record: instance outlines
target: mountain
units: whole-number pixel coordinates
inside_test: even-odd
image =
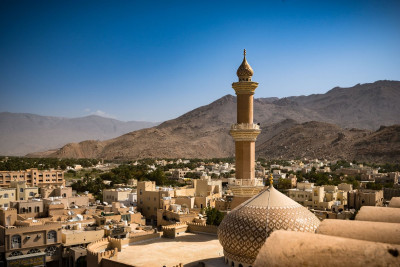
[[[125,122],[93,115],[79,118],[68,118],[41,116],[33,114],[1,112],[0,115],[0,155],[24,155],[31,152],[40,151],[57,148],[62,146],[70,142],[78,142],[89,139],[104,140],[116,137],[129,132],[157,125],[157,123],[136,121]]]
[[[382,125],[391,125],[400,123],[400,119],[398,114],[400,114],[400,81],[385,81],[363,84],[358,84],[350,88],[344,88],[336,87],[324,94],[317,94],[308,96],[290,97],[286,99],[295,102],[298,106],[306,107],[318,113],[318,114],[325,119],[321,121],[338,124],[343,127],[352,127],[364,129],[376,130]]]
[[[350,88],[334,88],[325,94],[278,99],[272,98],[262,98],[254,100],[255,122],[261,123],[262,131],[256,143],[256,151],[258,155],[270,158],[290,158],[309,157],[332,158],[382,160],[392,161],[400,158],[400,153],[396,150],[398,146],[398,126],[386,127],[374,132],[381,125],[400,124],[400,81],[379,81],[372,84],[357,85]],[[90,141],[68,144],[60,149],[43,153],[30,154],[29,156],[73,157],[95,157],[111,159],[132,159],[149,157],[168,158],[184,157],[189,158],[205,158],[234,156],[234,143],[229,134],[230,125],[236,121],[236,97],[227,95],[210,104],[198,108],[172,120],[167,121],[155,127],[136,131],[105,141]],[[348,129],[356,126],[363,129]]]

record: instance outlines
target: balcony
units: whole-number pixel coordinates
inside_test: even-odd
[[[250,123],[241,123],[237,124],[234,124],[231,126],[231,130],[260,130],[260,126],[258,124]]]
[[[238,124],[234,124],[231,126],[230,133],[232,137],[233,137],[235,141],[248,141],[255,142],[257,137],[261,131],[259,125],[251,123],[240,123]]]

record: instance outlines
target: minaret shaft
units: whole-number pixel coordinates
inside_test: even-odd
[[[237,123],[253,123],[253,95],[249,94],[241,94],[237,95]]]

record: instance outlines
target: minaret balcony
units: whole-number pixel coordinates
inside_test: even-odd
[[[261,132],[260,127],[259,125],[251,123],[239,123],[237,124],[233,124],[231,127],[230,133],[232,137],[233,137],[235,141],[246,141],[255,142],[257,137],[260,133]]]
[[[242,81],[238,82],[232,83],[232,86],[235,91],[236,95],[241,94],[249,94],[253,95],[255,91],[258,86],[258,84],[257,82],[247,81]]]

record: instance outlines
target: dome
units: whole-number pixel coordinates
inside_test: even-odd
[[[244,48],[244,58],[242,62],[237,71],[237,76],[239,77],[239,81],[251,81],[251,76],[253,76],[254,72],[250,65],[248,63],[246,59],[246,51]]]
[[[320,222],[317,217],[306,208],[281,193],[271,185],[270,187],[240,205],[225,216],[218,229],[218,238],[224,250],[224,254],[227,260],[240,264],[250,266],[255,260],[259,251],[265,242],[267,238],[273,231],[282,229],[285,230],[305,232],[315,232]]]

